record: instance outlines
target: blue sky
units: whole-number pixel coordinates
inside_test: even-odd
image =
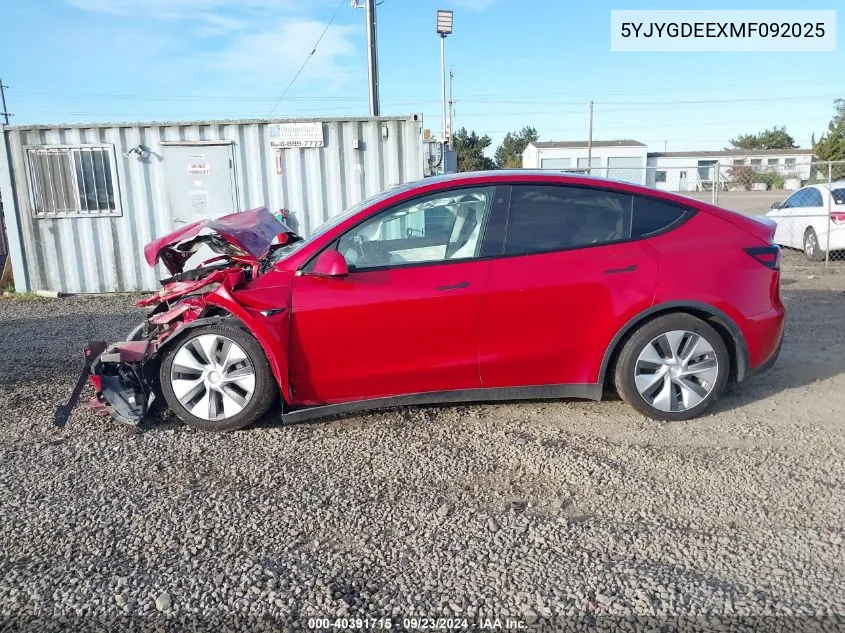
[[[423,113],[426,128],[441,128],[439,41],[433,26],[437,7],[455,11],[455,33],[447,39],[447,63],[454,68],[455,127],[466,126],[499,141],[507,131],[533,124],[544,140],[586,139],[588,100],[595,100],[595,139],[632,138],[646,142],[652,150],[719,149],[734,135],[784,124],[802,147],[825,130],[836,97],[845,97],[845,68],[841,28],[835,53],[631,53],[610,51],[610,9],[678,9],[678,2],[641,1],[483,0],[385,0],[378,6],[382,114]],[[337,0],[31,0],[6,4],[0,24],[0,76],[7,86],[8,109],[16,114],[11,123],[208,119],[266,117],[339,5]],[[346,1],[300,77],[274,112],[275,116],[366,115],[368,110],[364,11]],[[688,8],[729,9],[795,9],[794,1],[710,1]],[[837,1],[815,1],[812,9],[836,9]]]

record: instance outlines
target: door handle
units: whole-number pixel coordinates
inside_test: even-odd
[[[636,270],[638,266],[631,264],[623,268],[612,269],[608,269],[603,272],[606,274],[610,274],[623,273],[632,272]]]
[[[175,223],[182,224],[187,224],[187,221],[180,218],[173,218],[173,222]]]
[[[470,287],[470,281],[464,281],[457,284],[451,285],[445,285],[437,287],[437,291],[443,291],[460,289]]]

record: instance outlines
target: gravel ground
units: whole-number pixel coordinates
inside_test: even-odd
[[[459,616],[471,628],[514,620],[533,630],[659,630],[839,630],[845,628],[845,316],[845,277],[800,266],[800,256],[788,253],[783,290],[790,312],[786,344],[775,368],[725,396],[708,417],[687,423],[658,423],[639,416],[621,402],[555,402],[405,409],[296,426],[282,426],[271,419],[252,429],[228,435],[201,434],[166,417],[137,435],[80,407],[65,431],[51,427],[50,409],[69,392],[80,364],[80,344],[91,338],[117,339],[140,319],[131,297],[0,300],[0,408],[3,424],[0,447],[0,630],[290,630],[315,628],[309,618],[327,618],[349,631],[367,624],[335,618],[391,618],[392,628],[425,629],[429,623],[404,619]]]

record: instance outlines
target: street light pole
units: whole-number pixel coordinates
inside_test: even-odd
[[[446,36],[452,33],[453,27],[453,12],[449,10],[437,10],[436,29],[441,38],[440,50],[441,56],[441,77],[442,99],[442,125],[441,150],[443,158],[442,162],[445,172],[445,159],[447,151],[449,147],[449,140],[447,137],[447,107],[446,84],[445,45]]]
[[[442,94],[442,141],[444,145],[444,150],[447,146],[448,141],[447,136],[447,109],[446,86],[445,53],[445,43],[446,35],[441,33],[441,45],[440,49],[441,55],[441,72]]]
[[[593,108],[594,104],[592,100],[589,103],[589,121],[588,144],[587,173],[591,175],[592,161],[593,125]]]

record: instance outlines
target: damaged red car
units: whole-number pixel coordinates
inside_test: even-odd
[[[152,312],[122,343],[89,343],[85,371],[96,391],[96,404],[126,423],[137,424],[155,403],[163,403],[187,424],[210,431],[244,428],[277,405],[283,420],[291,422],[340,413],[407,404],[553,398],[600,399],[609,386],[638,411],[655,419],[680,420],[701,415],[731,382],[740,382],[775,362],[783,337],[784,311],[779,292],[780,249],[772,242],[775,226],[771,221],[742,216],[695,200],[626,183],[551,172],[505,171],[440,176],[392,189],[355,206],[302,238],[264,208],[188,225],[145,246],[149,265],[161,262],[171,272],[158,292],[138,303]],[[185,265],[205,249],[211,256],[194,268]],[[72,403],[57,411],[57,423],[66,422]]]

